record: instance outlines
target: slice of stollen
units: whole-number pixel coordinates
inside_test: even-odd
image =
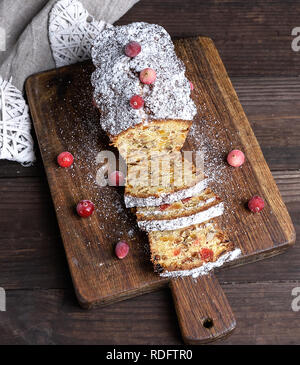
[[[200,169],[196,168],[194,164],[183,156],[180,152],[165,154],[153,154],[150,159],[146,158],[127,165],[127,174],[125,190],[125,203],[127,207],[142,206],[156,206],[167,203],[172,203],[199,193],[205,189],[208,182]]]
[[[220,229],[214,219],[210,221],[180,229],[168,231],[153,231],[148,234],[151,253],[151,260],[153,263],[155,271],[162,276],[183,276],[192,275],[197,276],[198,274],[205,273],[215,267],[220,266],[225,262],[231,260],[240,254],[240,250],[236,249],[225,233]]]

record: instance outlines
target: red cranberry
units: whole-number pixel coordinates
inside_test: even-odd
[[[259,196],[254,196],[249,200],[248,205],[249,210],[255,213],[261,212],[264,207],[264,199]]]
[[[140,52],[141,50],[141,46],[138,42],[132,41],[125,46],[125,54],[129,57],[133,57],[137,56]]]
[[[162,211],[166,209],[171,205],[169,204],[162,204],[164,205],[160,205],[160,210]]]
[[[208,262],[213,260],[213,258],[214,254],[212,250],[208,248],[202,248],[200,252],[201,259],[205,262]]]
[[[228,154],[227,159],[228,164],[234,167],[239,167],[243,164],[245,160],[245,156],[243,152],[239,150],[233,150]]]
[[[176,256],[178,256],[180,254],[181,250],[182,249],[176,249],[173,251],[173,255]]]
[[[122,259],[126,257],[129,251],[129,245],[124,241],[119,241],[115,247],[115,252],[116,256],[120,259]]]
[[[57,163],[58,161],[59,166],[64,167],[69,167],[73,164],[74,158],[72,154],[68,152],[63,152],[59,154],[57,158]]]
[[[94,205],[91,201],[87,200],[81,200],[77,205],[77,209],[76,207],[77,212],[80,217],[84,217],[84,218],[88,217],[93,213],[94,209]]]
[[[140,81],[144,84],[151,84],[155,81],[156,77],[156,73],[154,69],[150,68],[145,68],[147,69],[143,69],[140,73],[140,77],[139,75]]]
[[[144,101],[142,97],[138,95],[135,95],[131,97],[130,102],[131,107],[135,109],[139,109],[144,106]]]

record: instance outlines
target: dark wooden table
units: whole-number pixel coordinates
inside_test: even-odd
[[[165,289],[103,308],[86,311],[79,307],[74,294],[51,199],[40,155],[34,167],[22,168],[19,164],[0,160],[0,286],[7,291],[7,312],[0,312],[0,344],[181,344],[181,338],[169,290]],[[142,0],[117,22],[123,24],[134,21],[144,21],[162,24],[174,37],[206,35],[214,40],[223,60],[290,212],[298,234],[300,237],[300,78],[300,52],[294,52],[291,47],[291,30],[300,25],[300,1],[272,0],[246,1]],[[221,344],[300,344],[300,312],[292,311],[292,289],[300,286],[300,246],[296,244],[289,252],[267,260],[222,272],[217,275],[236,316],[238,326],[233,334]]]

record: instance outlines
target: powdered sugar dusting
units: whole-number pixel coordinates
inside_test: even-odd
[[[174,230],[191,226],[192,225],[199,224],[221,215],[223,214],[224,209],[224,205],[225,204],[221,203],[217,205],[212,207],[205,210],[189,216],[179,217],[174,219],[168,220],[150,220],[138,221],[139,228],[148,232],[153,231],[159,231]]]
[[[160,274],[160,276],[165,277],[171,277],[192,276],[193,278],[197,278],[199,276],[206,275],[211,271],[216,268],[222,266],[224,263],[229,262],[234,260],[241,255],[241,250],[239,249],[235,249],[234,251],[228,252],[220,257],[217,261],[213,262],[209,262],[204,264],[200,267],[189,270],[185,270],[171,271],[170,272],[166,271]]]
[[[129,128],[142,122],[146,123],[150,120],[163,119],[173,119],[192,120],[196,113],[196,107],[190,96],[191,88],[188,80],[185,76],[185,67],[182,61],[177,58],[171,38],[164,28],[158,25],[140,22],[122,26],[110,27],[100,33],[95,40],[92,52],[93,63],[97,67],[91,78],[94,89],[94,99],[101,112],[100,122],[103,129],[111,135],[116,135]],[[148,67],[153,68],[156,72],[157,77],[154,83],[150,85],[142,84],[139,79],[139,72]],[[141,51],[134,59],[124,55],[124,47],[131,41],[137,41],[141,46]],[[134,95],[142,95],[146,105],[140,109],[134,109],[130,107],[129,100]]]
[[[222,200],[226,202],[226,207],[221,222],[221,227],[225,229],[227,233],[236,236],[235,227],[233,222],[236,218],[236,210],[242,201],[246,201],[248,196],[244,193],[247,192],[246,179],[236,179],[236,175],[239,169],[246,172],[247,160],[243,167],[235,168],[230,167],[226,162],[226,158],[229,151],[233,149],[239,149],[244,150],[240,143],[238,131],[230,129],[225,122],[214,116],[215,112],[199,101],[197,105],[200,116],[199,120],[192,125],[188,136],[188,140],[191,145],[193,150],[200,151],[204,159],[204,173],[208,178],[210,187]]]

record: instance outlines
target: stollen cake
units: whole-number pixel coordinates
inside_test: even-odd
[[[109,137],[111,142],[118,150],[127,163],[127,173],[125,191],[125,205],[135,209],[139,227],[148,232],[152,261],[156,270],[163,276],[194,275],[205,269],[219,265],[239,254],[224,232],[217,225],[215,218],[223,214],[224,204],[208,187],[208,178],[188,160],[184,158],[181,150],[197,111],[191,96],[191,85],[185,74],[185,65],[177,57],[169,34],[159,25],[143,23],[134,23],[124,26],[109,26],[96,37],[92,52],[92,57],[95,68],[91,80],[94,90],[93,96],[94,102],[100,113],[100,124]]]

